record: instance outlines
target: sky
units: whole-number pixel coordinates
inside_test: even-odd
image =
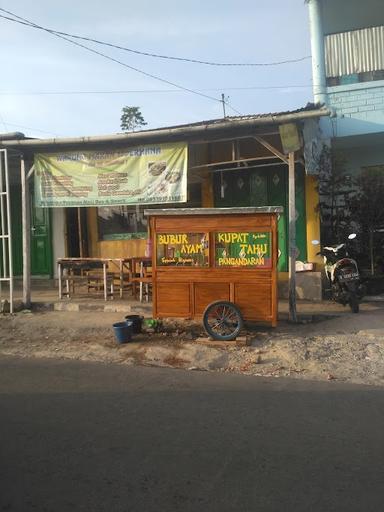
[[[68,0],[64,2],[16,0],[0,0],[0,8],[42,27],[94,39],[147,53],[222,63],[268,63],[305,58],[299,62],[273,66],[214,66],[146,56],[78,39],[71,39],[121,62],[120,64],[55,36],[48,32],[0,18],[1,47],[0,118],[0,132],[22,131],[27,136],[42,138],[98,135],[121,132],[120,123],[121,109],[125,106],[139,106],[149,128],[177,125],[224,117],[220,94],[226,95],[226,115],[242,115],[284,111],[303,107],[312,100],[311,73],[310,46],[307,5],[301,0],[213,0],[209,1],[151,0],[132,1],[128,0]],[[209,97],[187,92],[126,67],[130,66]],[[0,16],[13,17],[0,10]]]

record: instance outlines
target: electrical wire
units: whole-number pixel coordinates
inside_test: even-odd
[[[43,27],[28,21],[0,7],[0,10],[19,19],[13,19],[6,16],[0,15],[1,18],[35,28],[48,31],[53,34],[69,37],[102,45],[140,55],[148,57],[185,62],[211,66],[234,67],[265,67],[282,65],[294,63],[298,63],[311,58],[311,55],[306,56],[294,59],[289,59],[280,61],[259,63],[253,63],[217,62],[201,60],[196,59],[164,55],[137,50],[107,42],[92,38],[55,30]]]
[[[10,131],[9,130],[5,121],[4,120],[3,116],[2,115],[0,111],[0,120],[3,125],[6,132]]]
[[[153,94],[162,93],[176,93],[181,91],[174,89],[146,89],[138,90],[132,89],[134,90],[111,90],[89,91],[22,91],[16,92],[4,91],[0,91],[0,96],[17,96],[61,95],[82,95],[113,94],[155,93]],[[195,91],[217,91],[215,92],[221,91],[254,90],[278,90],[302,88],[313,88],[312,84],[307,85],[295,85],[273,86],[259,86],[237,87],[208,88],[200,89],[195,89]]]
[[[54,135],[55,137],[59,137],[60,135],[56,133],[43,130],[27,126],[13,123],[11,123],[7,121],[6,123],[7,125],[16,127],[20,128],[24,128],[30,130],[47,134]],[[8,132],[8,129],[7,130]]]
[[[125,63],[115,58],[105,54],[76,41],[73,41],[66,36],[60,35],[51,30],[36,24],[26,19],[4,10],[0,7],[0,11],[4,11],[21,20],[29,25],[47,32],[74,45],[84,49],[118,64],[124,67],[137,72],[143,75],[185,91],[211,100],[222,104],[223,100],[208,95],[180,85],[132,66]],[[227,106],[237,114],[242,115],[240,112],[236,110],[233,106],[226,102],[224,102]],[[15,19],[10,21],[16,21]]]

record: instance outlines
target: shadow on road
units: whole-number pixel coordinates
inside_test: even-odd
[[[61,361],[20,360],[12,358],[0,358],[1,511],[146,511],[323,511],[381,511],[384,494],[382,454],[383,448],[384,392],[380,389],[340,384],[251,378],[237,375],[227,375]]]

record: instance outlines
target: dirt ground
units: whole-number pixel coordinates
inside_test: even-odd
[[[130,365],[136,364],[182,368],[193,370],[232,372],[271,377],[288,376],[302,379],[335,380],[378,385],[384,385],[384,303],[367,303],[361,305],[361,312],[355,315],[340,306],[328,304],[307,306],[301,324],[293,325],[282,319],[276,329],[254,326],[245,332],[251,342],[250,346],[227,344],[220,346],[199,340],[199,336],[205,336],[201,325],[182,322],[165,322],[162,332],[156,333],[148,332],[135,336],[132,342],[120,346],[114,339],[112,323],[123,320],[122,313],[46,311],[33,313],[26,311],[11,315],[0,315],[0,354],[27,357],[65,358],[118,363]]]

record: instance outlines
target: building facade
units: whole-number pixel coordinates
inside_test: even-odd
[[[187,149],[187,201],[178,204],[183,207],[283,206],[284,212],[279,219],[279,259],[278,268],[282,294],[286,294],[288,275],[288,161],[279,129],[283,125],[290,125],[297,128],[299,143],[295,161],[296,201],[296,258],[303,262],[318,262],[311,240],[319,237],[319,226],[317,188],[317,180],[307,168],[303,141],[307,125],[318,125],[320,117],[330,114],[327,110],[311,106],[293,112],[266,114],[214,120],[176,127],[163,128],[155,130],[107,136],[104,141],[101,137],[82,139],[27,140],[4,141],[3,145],[14,154],[23,154],[28,172],[36,161],[36,155],[68,154],[97,153],[115,151],[119,153],[152,145],[184,143]],[[69,207],[40,207],[35,200],[36,192],[33,177],[30,181],[31,227],[31,276],[56,277],[56,258],[70,256],[111,258],[141,256],[145,254],[147,242],[147,220],[142,212],[150,206],[141,204],[119,204],[115,206],[99,205],[83,207],[76,205]],[[15,213],[14,240],[21,240],[21,223],[16,219],[20,212],[20,170],[16,159],[12,168],[14,187],[12,202]],[[21,275],[21,262],[14,263],[15,275]],[[169,203],[155,206],[173,207],[178,205]],[[21,252],[16,246],[14,253],[20,256]]]
[[[311,39],[314,101],[330,108],[332,112],[330,117],[321,119],[322,136],[324,144],[331,148],[331,166],[333,166],[333,190],[324,190],[336,205],[333,212],[328,207],[328,217],[331,216],[334,224],[343,225],[344,233],[348,228],[348,223],[358,220],[356,226],[360,225],[362,240],[370,229],[372,239],[378,228],[368,226],[363,208],[354,208],[360,211],[360,219],[353,215],[353,208],[348,210],[348,204],[353,204],[354,194],[360,194],[362,184],[371,182],[376,177],[378,187],[383,187],[384,163],[384,8],[382,0],[308,0]],[[380,208],[376,213],[376,217],[381,217]],[[380,239],[375,239],[375,244],[380,246]],[[372,203],[376,200],[373,193]],[[365,197],[367,203],[370,197]],[[324,226],[329,230],[329,225]]]

